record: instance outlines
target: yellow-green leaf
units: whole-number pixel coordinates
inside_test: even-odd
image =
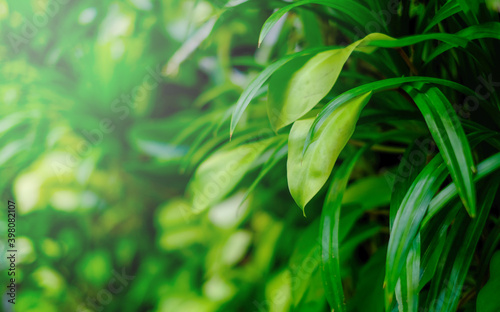
[[[365,46],[371,41],[376,40],[395,40],[386,35],[375,33],[369,35],[364,38],[353,43],[345,48],[328,50],[317,54],[313,56],[306,56],[294,59],[283,66],[272,75],[269,82],[268,105],[268,113],[272,126],[275,131],[292,123],[302,117],[323,99],[327,95],[334,85],[344,65],[351,54],[356,49],[362,52],[369,53],[373,52],[377,48]]]
[[[339,76],[340,72],[350,53],[346,53],[345,49],[336,49],[323,52],[316,55],[311,58],[304,63],[304,57],[290,62],[289,66],[284,66],[271,77],[269,84],[268,112],[271,124],[276,131],[293,122],[311,110],[331,89]]]
[[[315,134],[312,142],[305,154],[303,155],[303,148],[307,134],[315,118],[309,118],[296,121],[292,127],[289,138],[289,151],[287,165],[287,174],[289,190],[296,203],[304,210],[305,206],[323,186],[327,180],[340,153],[347,143],[354,131],[360,113],[362,109],[371,97],[371,91],[352,99],[341,106],[332,113],[321,127]]]
[[[238,146],[234,148],[222,150],[213,154],[201,164],[195,172],[194,177],[190,183],[188,191],[192,199],[193,211],[200,212],[224,198],[233,189],[252,167],[257,159],[269,146],[277,141],[280,137],[273,137],[267,139]]]

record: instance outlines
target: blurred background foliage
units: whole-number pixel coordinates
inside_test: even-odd
[[[259,27],[272,11],[267,1],[253,1],[241,9],[228,12],[217,24],[210,40],[204,41],[203,28],[209,31],[225,3],[221,1],[154,0],[106,1],[2,1],[0,5],[1,34],[0,57],[1,86],[0,157],[2,202],[12,198],[17,202],[18,292],[15,311],[252,311],[258,308],[251,302],[261,302],[275,288],[287,287],[284,268],[299,233],[308,223],[297,209],[289,209],[293,202],[289,196],[282,196],[287,186],[278,173],[237,211],[243,192],[236,193],[203,214],[194,215],[184,192],[195,167],[215,147],[228,140],[228,108],[238,97],[250,76],[261,68],[271,55],[263,55],[258,63],[254,58]],[[108,302],[101,290],[106,289],[115,272],[135,277]],[[7,220],[2,208],[0,231],[6,234]],[[171,57],[192,37],[192,47]],[[2,285],[6,284],[5,261],[2,256]],[[3,295],[2,310],[13,311]],[[214,137],[204,148],[194,148],[209,137]],[[291,302],[288,297],[278,309],[285,311]],[[176,73],[167,76],[169,58]],[[7,249],[2,237],[2,250]]]
[[[230,142],[229,132],[233,107],[250,81],[276,59],[305,49],[350,43],[363,34],[348,33],[351,18],[317,5],[294,11],[281,19],[258,48],[259,30],[275,8],[285,6],[286,2],[259,0],[245,1],[159,0],[97,1],[51,0],[30,1],[0,0],[1,43],[0,48],[0,187],[3,203],[12,198],[17,203],[18,289],[15,311],[329,311],[321,276],[320,219],[326,188],[308,204],[307,219],[289,194],[286,177],[287,131],[274,132],[267,117],[265,85],[241,117]],[[393,177],[403,153],[419,137],[430,137],[426,125],[414,106],[400,106],[403,96],[395,92],[373,95],[373,108],[367,108],[351,141],[339,157],[341,163],[387,129],[395,129],[390,146],[379,145],[367,151],[356,164],[343,197],[339,238],[343,285],[351,311],[383,311],[384,302],[383,284]],[[384,50],[379,54],[358,56],[341,74],[326,100],[358,85],[393,76],[411,76],[411,71],[397,50]],[[473,312],[476,292],[486,281],[487,265],[498,243],[498,208],[483,234],[481,244],[492,246],[476,265],[483,280],[468,279],[461,306]],[[403,27],[406,16],[412,16],[412,22],[426,26],[420,17],[441,6],[440,1],[411,1],[386,28],[392,36],[408,35],[413,26]],[[461,74],[455,62],[449,68],[428,66],[416,60],[422,73],[475,86],[480,66],[468,63],[470,76]],[[495,1],[481,3],[481,12],[497,20]],[[382,9],[378,1],[358,1],[375,11]],[[1,258],[1,285],[7,283],[5,258]],[[460,31],[462,14],[446,31]],[[7,221],[2,207],[0,233],[6,233]],[[474,156],[481,161],[493,152],[485,147],[486,153]],[[3,296],[2,310],[13,312]],[[113,292],[110,282],[125,286]],[[483,121],[484,111],[479,111],[475,118]],[[373,124],[383,118],[385,125]],[[231,165],[230,174],[222,169]],[[487,126],[497,123],[487,119]],[[485,46],[498,47],[489,41]],[[384,63],[385,56],[394,62]]]

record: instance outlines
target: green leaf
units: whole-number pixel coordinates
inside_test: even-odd
[[[500,251],[497,251],[493,256],[490,263],[490,279],[486,284],[479,292],[476,303],[477,308],[476,309],[477,311],[486,312],[495,312],[500,311],[500,300],[498,300],[498,295],[500,292]]]
[[[321,52],[330,49],[330,47],[321,47],[319,48],[308,49],[294,54],[288,55],[282,58],[268,66],[256,77],[252,81],[245,89],[239,98],[235,105],[231,120],[230,131],[230,137],[234,132],[235,128],[249,104],[250,102],[273,73],[287,63],[297,58],[304,56]]]
[[[378,40],[374,40],[368,43],[367,42],[367,46],[379,47],[390,48],[395,48],[408,46],[430,40],[438,40],[446,43],[454,47],[460,46],[461,47],[465,47],[469,41],[461,36],[455,34],[439,33],[433,33],[431,34],[414,35],[396,39],[388,40],[384,39]]]
[[[446,177],[447,176],[446,169],[441,156],[437,154],[420,173],[409,188],[400,206],[396,215],[389,240],[387,255],[385,283],[386,303],[386,309],[392,305],[393,297],[393,293],[400,274],[406,264],[406,260],[411,246],[420,226],[420,224],[434,195]]]
[[[373,254],[370,259],[361,269],[359,275],[359,280],[356,284],[356,292],[351,301],[353,309],[353,311],[382,311],[384,307],[383,297],[384,295],[382,285],[383,285],[386,249],[383,247]]]
[[[219,151],[213,154],[208,158],[198,167],[190,184],[188,191],[192,198],[193,208],[194,212],[200,212],[224,198],[238,183],[252,167],[254,163],[261,154],[280,139],[279,137],[272,137],[267,139],[238,146],[234,148]]]
[[[442,6],[433,18],[427,25],[427,26],[423,32],[425,33],[427,32],[433,27],[441,22],[445,19],[461,11],[461,9],[459,5],[456,1],[449,1],[444,5]]]
[[[404,312],[418,312],[419,294],[420,266],[421,241],[418,233],[408,254],[406,265],[396,286],[396,298],[398,303],[399,311]]]
[[[461,210],[453,220],[453,226],[448,230],[445,238],[447,242],[444,247],[440,257],[436,271],[432,278],[430,288],[426,297],[426,307],[431,311],[439,311],[443,306],[444,301],[439,297],[439,293],[445,288],[450,287],[450,284],[445,280],[446,276],[445,271],[449,263],[447,263],[447,259],[454,258],[453,250],[458,248],[460,243],[460,235],[467,226],[466,219],[468,216]]]
[[[342,49],[333,49],[330,47],[321,47],[304,50],[297,53],[285,56],[267,67],[255,78],[251,82],[245,89],[239,98],[236,104],[232,115],[230,129],[230,137],[234,132],[235,128],[252,99],[271,76],[282,67],[286,64],[292,61],[300,63],[300,62],[304,62],[305,56],[314,55],[322,52],[329,51],[331,52]],[[343,49],[351,54],[352,49],[367,53],[372,53],[375,47],[369,47],[370,42],[377,41],[381,44],[389,44],[390,41],[395,39],[385,35],[375,33],[369,35],[345,48]],[[289,76],[285,78],[288,80]]]
[[[420,275],[419,289],[421,290],[432,278],[435,272],[442,252],[446,242],[446,232],[452,220],[448,219],[440,220],[440,224],[436,226],[431,229],[427,228],[423,228],[420,233],[427,238],[431,236],[430,241],[426,246],[421,258],[422,267],[422,271]],[[452,209],[452,213],[449,214],[450,216],[455,217],[457,209]]]
[[[406,150],[401,160],[396,172],[392,189],[392,193],[390,205],[390,221],[389,226],[392,228],[395,217],[408,190],[419,173],[425,167],[425,160],[420,161],[418,162],[412,161],[414,155],[421,155],[422,158],[427,156],[415,142],[406,149]]]
[[[342,210],[341,220],[342,226],[339,231],[339,239],[341,242],[346,238],[356,222],[366,211],[387,205],[390,201],[391,195],[391,188],[384,176],[380,176],[376,177],[373,176],[356,180],[346,189],[342,200],[342,204],[346,209]]]
[[[344,263],[348,261],[351,257],[357,247],[362,243],[367,240],[371,238],[375,235],[379,233],[382,227],[379,225],[373,224],[368,225],[362,225],[355,228],[349,233],[350,235],[343,241],[339,241],[341,242],[339,252],[340,257]],[[343,224],[342,219],[340,219],[340,224]]]
[[[458,0],[458,2],[465,12],[473,11],[472,12],[473,14],[477,14],[479,10],[479,7],[480,1],[476,0]]]
[[[288,151],[286,138],[283,138],[281,142],[278,142],[277,146],[273,153],[266,162],[263,167],[258,176],[254,180],[251,185],[247,190],[244,195],[240,205],[244,203],[248,197],[262,180],[267,173],[282,159],[285,157]]]
[[[365,7],[353,1],[340,1],[318,0],[301,0],[288,5],[280,9],[271,15],[266,21],[262,28],[259,38],[259,46],[268,33],[281,18],[289,11],[299,6],[310,4],[318,4],[330,7],[343,13],[350,17],[353,21],[357,21],[359,26],[364,27],[366,22],[373,20],[373,18],[369,10]]]
[[[361,110],[370,99],[372,93],[367,93],[351,100],[331,114],[325,125],[317,131],[310,149],[302,156],[302,150],[308,130],[315,119],[311,118],[296,121],[292,127],[289,138],[289,151],[287,165],[287,174],[288,184],[291,195],[304,212],[305,205],[313,198],[326,182],[340,153],[345,146],[352,135]]]
[[[352,50],[348,51],[344,49],[336,49],[319,53],[308,60],[305,58],[298,58],[281,68],[273,74],[269,82],[268,103],[268,114],[273,128],[276,131],[300,118],[314,107],[323,98],[327,95],[335,83],[344,65]]]
[[[479,39],[486,38],[500,39],[500,23],[496,22],[492,22],[483,24],[471,26],[456,33],[457,35],[470,41]],[[443,43],[437,47],[425,61],[426,64],[430,62],[438,56],[447,51],[453,48],[453,46],[447,43]]]
[[[289,265],[292,275],[299,278],[292,278],[292,290],[293,306],[298,307],[302,301],[309,287],[313,275],[319,267],[320,261],[320,250],[319,227],[319,219],[316,219],[309,227],[302,232],[295,245],[294,251],[290,258]]]
[[[461,291],[479,240],[484,228],[494,199],[497,191],[500,180],[496,179],[486,187],[482,189],[483,191],[481,195],[482,203],[480,208],[478,217],[470,221],[469,225],[465,231],[463,226],[460,227],[460,234],[453,247],[458,247],[456,252],[454,252],[448,257],[446,262],[442,267],[444,280],[442,279],[441,287],[434,288],[438,294],[434,297],[440,299],[434,301],[436,310],[447,312],[456,311],[460,299]],[[430,293],[434,295],[436,292]]]
[[[476,171],[472,156],[471,150],[463,129],[457,116],[451,104],[440,90],[435,87],[428,86],[418,92],[415,88],[409,87],[403,87],[412,97],[423,115],[430,131],[447,165],[453,180],[457,185],[459,194],[463,202],[466,209],[473,218],[476,212],[476,197],[474,184],[472,180],[472,172]]]
[[[306,10],[302,10],[299,14],[301,20],[304,27],[304,37],[307,38],[307,47],[324,46],[324,41],[323,34],[321,31],[321,27],[320,22],[317,16],[312,12]]]
[[[344,103],[358,96],[367,92],[374,91],[372,92],[386,91],[391,89],[400,87],[405,84],[410,83],[415,83],[420,82],[425,83],[438,84],[456,89],[456,90],[468,95],[475,95],[474,91],[457,83],[443,79],[428,77],[404,77],[400,78],[392,78],[370,83],[356,87],[339,95],[329,102],[321,111],[311,126],[304,145],[303,153],[305,153],[312,141],[315,133],[321,126],[332,112],[333,112]]]
[[[345,311],[345,302],[341,276],[339,253],[340,255],[339,244],[340,244],[339,235],[340,220],[342,200],[350,175],[360,156],[372,145],[368,144],[361,149],[350,159],[343,163],[335,174],[333,178],[323,206],[320,224],[320,233],[322,240],[321,250],[322,258],[322,274],[326,297],[332,309],[339,312]]]
[[[273,129],[276,131],[290,124],[303,116],[318,104],[330,91],[334,85],[345,63],[353,51],[357,49],[369,53],[375,50],[365,46],[373,40],[382,40],[389,42],[392,38],[382,34],[375,33],[367,36],[342,49],[334,49],[319,53],[308,59],[304,57],[295,59],[275,72],[272,76],[269,83],[268,104],[268,113]]]
[[[455,183],[451,183],[442,190],[434,197],[430,204],[428,213],[422,223],[423,227],[452,200],[458,193]],[[474,178],[475,183],[476,182],[495,172],[500,169],[500,153],[491,156],[477,165],[477,173]]]
[[[350,204],[357,204],[361,206],[362,210],[367,210],[385,206],[391,201],[391,188],[386,179],[383,175],[380,176],[371,176],[364,178],[357,179],[351,183],[345,192],[342,203],[345,205]]]
[[[267,283],[265,289],[265,295],[268,302],[273,302],[268,307],[268,312],[281,312],[290,311],[292,303],[292,277],[291,273],[288,269],[284,269],[273,276]],[[279,294],[279,300],[277,300],[277,294]]]

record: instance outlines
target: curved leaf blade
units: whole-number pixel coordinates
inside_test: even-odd
[[[276,131],[302,117],[323,99],[330,91],[336,82],[344,65],[354,50],[359,50],[366,53],[371,53],[375,48],[366,46],[374,40],[383,40],[383,42],[390,42],[394,38],[378,33],[374,33],[363,38],[342,49],[334,49],[319,53],[313,56],[309,59],[301,58],[297,58],[282,67],[273,74],[269,82],[268,113],[273,129]]]
[[[359,86],[343,93],[331,100],[321,111],[311,126],[304,145],[303,153],[304,155],[313,139],[315,133],[321,126],[332,112],[333,112],[344,103],[360,95],[371,91],[376,92],[385,91],[400,87],[409,83],[426,83],[442,85],[451,88],[468,95],[475,95],[474,91],[460,84],[448,80],[429,77],[420,77],[417,76],[413,77],[392,78],[374,82]]]
[[[221,150],[208,157],[197,169],[188,187],[188,193],[191,195],[194,212],[200,212],[219,201],[231,191],[247,173],[252,167],[254,163],[260,155],[272,145],[282,138],[279,137],[272,137],[267,139],[238,146],[231,149]]]
[[[236,103],[232,115],[230,127],[230,137],[233,134],[236,127],[244,112],[253,98],[259,91],[264,84],[268,80],[271,75],[285,64],[296,58],[303,56],[320,52],[331,49],[327,47],[322,47],[320,48],[315,48],[302,51],[294,54],[288,55],[275,62],[268,66],[256,77],[255,77],[243,92]]]
[[[367,22],[373,19],[371,15],[369,10],[364,6],[352,1],[340,1],[318,0],[303,0],[295,2],[284,7],[275,12],[267,19],[262,28],[259,38],[259,47],[262,42],[266,36],[274,26],[283,16],[291,10],[295,8],[303,5],[312,4],[318,4],[330,7],[334,9],[338,10],[343,13],[350,17],[355,21],[361,21],[357,23],[361,26],[365,24],[362,22]]]
[[[422,223],[422,226],[426,226],[432,218],[444,208],[458,193],[455,183],[451,183],[438,193],[433,199],[430,204],[428,212]],[[481,180],[500,169],[500,153],[491,156],[477,165],[477,173],[474,177],[474,181],[476,182]]]
[[[340,218],[342,200],[349,178],[354,166],[361,156],[371,145],[369,143],[361,149],[350,159],[344,162],[339,168],[332,180],[322,211],[320,223],[320,233],[322,240],[321,250],[322,258],[322,274],[325,291],[325,295],[333,311],[341,312],[345,311],[345,300],[341,277],[339,256],[340,252],[339,244],[340,244],[339,234]]]
[[[411,87],[404,87],[413,99],[422,113],[430,131],[448,167],[450,174],[458,189],[459,194],[466,209],[473,218],[476,212],[476,198],[475,189],[471,172],[476,171],[472,156],[472,153],[464,131],[456,114],[451,104],[444,95],[438,88],[428,86],[420,92]]]
[[[420,234],[417,234],[414,240],[411,248],[408,254],[406,265],[396,286],[396,297],[398,304],[399,311],[404,312],[418,312],[419,296],[420,265],[421,247],[421,241]]]
[[[386,303],[386,310],[392,305],[395,287],[403,268],[406,264],[407,257],[414,239],[421,224],[421,222],[434,195],[437,191],[439,187],[447,176],[446,167],[440,155],[436,155],[425,167],[415,179],[405,196],[396,215],[389,240],[387,255],[385,283]]]
[[[313,198],[326,182],[340,153],[345,146],[352,135],[361,111],[371,97],[371,93],[369,92],[347,102],[341,107],[331,114],[323,127],[319,129],[309,150],[302,156],[302,149],[308,130],[315,118],[310,118],[296,121],[292,127],[289,138],[289,152],[287,164],[287,176],[290,193],[298,205],[304,210],[305,205]]]
[[[296,59],[285,66],[273,74],[269,82],[268,103],[268,113],[273,129],[276,131],[300,118],[313,108],[323,97],[327,95],[335,83],[347,59],[352,51],[352,48],[348,50],[344,49],[329,50],[315,55],[304,63],[303,59]]]

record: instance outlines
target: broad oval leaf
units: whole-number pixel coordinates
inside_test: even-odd
[[[303,156],[302,151],[307,133],[315,118],[310,118],[296,121],[292,127],[289,138],[289,151],[287,163],[287,176],[289,189],[292,196],[296,202],[303,210],[305,206],[323,186],[327,180],[340,153],[347,143],[354,131],[360,113],[362,109],[369,100],[372,92],[368,92],[345,103],[329,116],[325,124],[316,132],[310,147]]]
[[[256,77],[255,77],[245,89],[239,98],[232,114],[230,129],[230,137],[231,137],[240,119],[253,98],[272,75],[287,63],[297,60],[304,57],[327,51],[333,51],[332,47],[319,47],[301,51],[297,53],[285,56],[267,67]],[[389,44],[390,41],[394,41],[395,39],[386,35],[378,33],[374,33],[368,35],[364,38],[357,41],[344,49],[350,50],[354,49],[361,52],[370,53],[374,51],[378,46],[368,46],[373,42],[378,42],[378,45]],[[287,76],[287,80],[291,77]]]
[[[347,50],[343,49],[336,49],[320,53],[307,60],[307,58],[302,58],[296,59],[280,69],[272,76],[269,82],[268,105],[268,113],[273,129],[278,130],[300,118],[314,107],[323,98],[327,95],[335,83],[352,49]]]
[[[367,46],[373,41],[391,42],[394,39],[384,34],[374,33],[363,38],[342,49],[334,49],[322,52],[308,58],[304,57],[295,59],[279,69],[271,76],[269,84],[268,101],[268,113],[272,126],[275,131],[290,124],[298,119],[302,117],[317,105],[330,91],[337,80],[344,65],[354,50],[359,50],[366,53],[372,53],[376,48]]]
[[[239,121],[249,104],[249,103],[271,76],[271,75],[284,65],[289,62],[295,59],[311,54],[313,54],[327,50],[329,49],[325,47],[320,47],[318,48],[308,49],[294,54],[288,55],[278,60],[265,68],[258,76],[253,79],[240,96],[236,104],[232,115],[230,129],[230,137],[231,137]]]

